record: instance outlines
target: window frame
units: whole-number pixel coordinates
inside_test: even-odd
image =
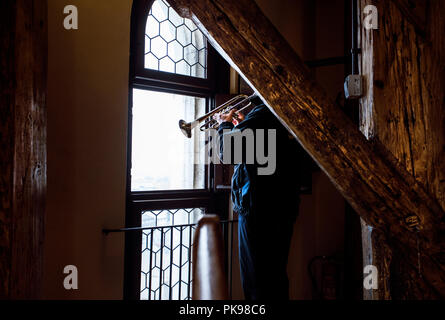
[[[214,58],[216,52],[207,41],[207,64],[206,68],[207,74],[207,78],[201,78],[161,71],[146,69],[144,64],[145,50],[145,28],[150,9],[155,0],[134,0],[133,6],[131,30],[132,30],[130,59],[133,62],[130,67],[130,81],[137,85],[146,89],[153,88],[157,90],[161,88],[168,92],[189,95],[199,95],[206,96],[210,95],[214,92],[215,86],[214,76],[215,78]]]
[[[214,107],[214,97],[216,85],[215,76],[215,59],[216,51],[207,41],[207,78],[205,79],[178,74],[154,70],[146,69],[144,65],[145,41],[145,28],[150,9],[155,0],[134,0],[133,4],[131,20],[130,51],[129,97],[128,131],[127,148],[127,195],[132,195],[137,194],[148,199],[156,199],[165,195],[177,197],[189,196],[198,192],[208,193],[213,189],[212,164],[205,166],[205,186],[203,189],[140,191],[131,191],[132,119],[133,89],[150,90],[161,92],[199,97],[206,99],[206,113]]]
[[[225,81],[229,81],[228,66],[222,66],[221,58],[217,57],[217,51],[207,41],[207,75],[206,79],[154,70],[146,69],[144,64],[145,42],[145,28],[150,9],[155,0],[134,0],[131,17],[130,40],[129,96],[128,105],[127,154],[126,201],[125,228],[141,227],[141,212],[149,210],[154,210],[188,208],[205,208],[206,212],[218,213],[223,216],[228,210],[224,202],[228,205],[227,194],[223,196],[214,190],[214,164],[205,164],[205,189],[169,190],[137,191],[131,191],[132,132],[132,121],[133,89],[151,90],[155,91],[206,98],[206,112],[212,109],[215,105],[215,93],[226,90]],[[124,299],[140,300],[141,248],[142,231],[125,233],[124,280]],[[221,75],[221,70],[228,71],[223,80],[217,79],[216,74]],[[221,200],[222,196],[226,200]]]

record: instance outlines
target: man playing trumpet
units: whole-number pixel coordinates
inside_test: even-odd
[[[217,113],[212,117],[219,123],[218,132],[220,139],[220,160],[228,153],[224,153],[224,145],[228,145],[228,139],[247,130],[251,130],[255,136],[255,146],[245,145],[252,142],[246,139],[242,149],[244,154],[248,149],[264,148],[261,150],[271,150],[271,143],[275,143],[276,150],[275,157],[276,166],[274,171],[269,174],[263,174],[258,170],[265,164],[258,161],[246,162],[247,155],[243,154],[241,163],[235,163],[232,184],[231,196],[234,210],[238,213],[239,253],[241,277],[246,300],[269,299],[289,299],[289,287],[286,268],[294,223],[298,214],[301,166],[303,157],[303,151],[298,143],[264,104],[258,98],[253,101],[255,107],[245,116],[233,109],[227,113]],[[257,138],[261,130],[268,131],[275,131],[275,141],[264,140],[263,145],[258,143]],[[228,163],[228,159],[224,159],[224,163]],[[232,158],[229,163],[234,163]],[[231,157],[235,156],[230,152]]]

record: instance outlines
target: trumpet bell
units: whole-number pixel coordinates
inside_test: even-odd
[[[179,127],[181,131],[187,138],[191,138],[192,135],[191,130],[191,123],[187,122],[183,120],[180,120],[179,123]]]

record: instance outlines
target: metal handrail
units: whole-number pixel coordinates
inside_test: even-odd
[[[199,223],[190,223],[192,224],[171,225],[160,226],[144,227],[131,227],[115,229],[109,229],[105,228],[101,231],[106,235],[110,234],[108,233],[128,232],[157,229],[162,228],[175,228],[186,227],[195,226]],[[219,222],[222,223],[220,224],[238,222],[238,220],[224,220]]]

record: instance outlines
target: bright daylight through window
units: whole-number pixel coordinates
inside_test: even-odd
[[[193,119],[205,113],[205,99],[195,97],[144,90],[133,89],[132,159],[131,180],[131,191],[138,191],[196,189],[204,189],[204,134],[196,129],[192,139],[185,138],[178,127],[178,119]]]

